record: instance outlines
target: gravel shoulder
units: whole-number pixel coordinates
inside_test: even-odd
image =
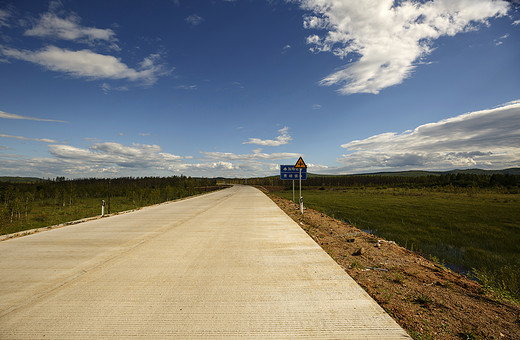
[[[297,204],[264,191],[273,201],[294,220],[373,298],[415,339],[518,339],[520,332],[520,305],[501,298],[478,283],[469,279],[400,246],[391,241],[377,237],[312,209],[306,209],[303,218],[299,211]]]

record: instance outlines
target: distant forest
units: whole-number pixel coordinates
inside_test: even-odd
[[[500,174],[451,173],[451,174],[434,175],[412,176],[382,174],[366,175],[323,176],[315,175],[308,176],[306,180],[302,181],[302,187],[326,188],[337,187],[356,187],[371,186],[384,187],[433,188],[438,187],[483,188],[495,188],[499,187],[509,189],[517,193],[520,186],[520,175]],[[287,188],[292,187],[292,181],[288,180],[280,180],[279,177],[269,177],[265,178],[256,178],[247,180],[247,184],[274,186],[281,186]]]
[[[181,176],[171,177],[150,177],[134,178],[130,177],[109,179],[92,178],[68,180],[63,177],[57,177],[51,180],[39,180],[29,177],[24,183],[24,178],[0,178],[0,234],[65,222],[85,217],[99,215],[102,199],[106,202],[106,213],[122,211],[186,197],[196,194],[221,188],[216,185],[216,179],[196,178]]]

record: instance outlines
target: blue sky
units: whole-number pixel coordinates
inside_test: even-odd
[[[170,1],[48,1],[0,0],[0,176],[68,177],[168,176],[172,175],[248,177],[278,174],[278,164],[292,164],[302,155],[313,173],[339,174],[417,169],[428,170],[471,168],[497,169],[520,166],[520,17],[518,1],[465,0],[453,1],[256,0]]]

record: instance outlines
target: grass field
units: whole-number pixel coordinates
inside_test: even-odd
[[[494,190],[459,189],[454,192],[443,192],[424,189],[380,188],[346,188],[339,190],[304,190],[302,194],[306,206],[347,222],[359,228],[393,241],[409,249],[420,252],[452,269],[474,275],[490,288],[510,294],[516,299],[520,299],[520,194],[504,194]],[[275,193],[287,199],[292,199],[292,190]]]
[[[0,235],[13,233],[19,231],[45,227],[93,216],[97,216],[101,215],[101,199],[95,198],[84,198],[76,200],[72,206],[68,205],[64,206],[56,205],[52,199],[43,200],[37,202],[33,202],[30,212],[27,217],[17,220],[12,223],[8,223],[0,224]],[[111,213],[119,212],[134,209],[136,206],[129,197],[113,197],[111,200]]]

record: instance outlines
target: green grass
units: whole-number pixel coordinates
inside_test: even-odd
[[[474,268],[479,273],[481,282],[485,276],[486,284],[509,291],[514,298],[520,298],[520,194],[503,194],[498,191],[490,190],[460,189],[455,192],[444,192],[421,189],[346,188],[341,190],[304,190],[302,194],[306,206],[320,211],[387,239],[393,240],[409,249],[435,257],[442,263],[451,268],[469,271]],[[276,193],[285,198],[292,199],[292,191]]]
[[[71,205],[64,206],[55,204],[55,200],[51,199],[33,202],[30,210],[26,218],[16,219],[11,223],[6,223],[0,224],[0,235],[14,233],[19,231],[45,227],[63,223],[88,217],[98,216],[101,215],[101,199],[95,198],[89,198],[85,199],[78,199]],[[136,208],[136,206],[129,197],[112,197],[111,202],[111,213],[119,212]]]

